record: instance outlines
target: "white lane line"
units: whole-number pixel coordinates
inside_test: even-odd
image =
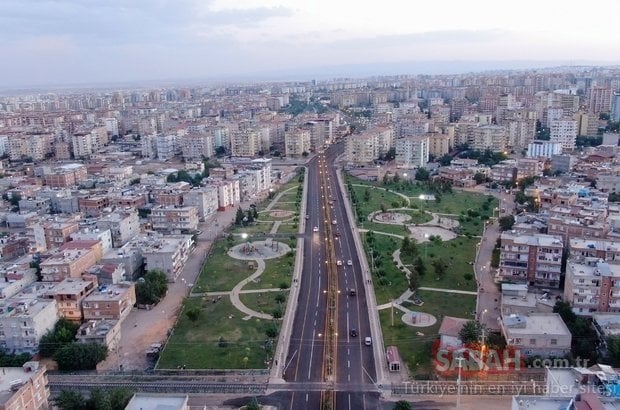
[[[309,399],[309,395],[307,392],[306,394],[306,401],[307,403]]]
[[[350,362],[351,361],[347,360],[347,367],[350,368]]]
[[[313,354],[315,339],[315,337],[313,333],[311,349],[310,360],[308,366],[308,375],[307,377],[310,381],[312,362]]]

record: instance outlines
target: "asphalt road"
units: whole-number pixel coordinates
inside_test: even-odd
[[[327,250],[326,245],[327,240],[325,227],[326,213],[321,195],[321,172],[327,172],[329,177],[327,189],[331,202],[330,214],[337,223],[331,225],[336,257],[343,263],[338,269],[338,282],[337,351],[335,378],[334,383],[340,386],[350,385],[351,389],[339,388],[336,394],[336,408],[347,409],[375,408],[371,403],[376,403],[376,394],[368,393],[368,387],[356,390],[354,386],[371,385],[376,378],[372,348],[364,343],[365,337],[371,334],[360,262],[353,241],[354,233],[345,214],[343,196],[338,187],[334,164],[337,155],[343,151],[342,143],[329,148],[324,156],[318,155],[308,162],[308,193],[306,230],[304,241],[303,269],[300,281],[300,291],[297,310],[295,314],[284,378],[287,382],[323,382],[324,340],[328,281],[326,265]],[[320,393],[315,391],[290,392],[290,409],[311,409],[320,408]],[[352,288],[356,291],[354,296],[349,293]],[[357,335],[351,336],[354,328]],[[319,232],[313,232],[316,226]]]

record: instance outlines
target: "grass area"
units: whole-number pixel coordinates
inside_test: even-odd
[[[286,233],[293,235],[297,234],[299,229],[299,224],[295,223],[286,222],[281,224],[278,228],[277,233],[282,234],[288,234]]]
[[[265,332],[274,322],[260,319],[242,320],[243,316],[230,302],[229,298],[224,298],[216,304],[205,298],[196,297],[187,299],[184,308],[171,337],[161,355],[158,368],[173,369],[184,365],[191,369],[263,369],[267,367],[265,361],[269,359],[275,346],[275,341],[270,341]],[[200,313],[196,321],[191,321],[185,313],[189,309],[198,309]]]
[[[249,293],[240,295],[240,300],[249,308],[261,313],[272,314],[280,306],[282,313],[286,308],[286,298],[288,298],[288,291],[279,291],[277,292]],[[285,299],[281,302],[278,302],[276,298],[278,295],[282,295]]]
[[[409,233],[408,228],[407,230],[401,225],[385,224],[374,222],[364,222],[363,228],[368,230],[389,233],[398,235],[403,236]]]
[[[229,233],[237,234],[246,233],[248,234],[269,233],[273,226],[273,222],[269,221],[263,222],[259,220],[253,224],[245,226],[238,226],[232,225],[228,230]]]
[[[359,202],[359,207],[361,210],[361,216],[366,217],[373,212],[381,209],[382,204],[387,208],[396,208],[408,205],[406,201],[401,197],[393,192],[389,192],[370,185],[366,182],[361,180],[352,179],[353,189]],[[365,183],[364,186],[356,186],[360,183]]]
[[[298,206],[296,202],[292,201],[285,201],[281,199],[272,207],[270,211],[266,211],[261,215],[268,215],[268,217],[271,211],[279,210],[290,211],[296,213],[298,213],[300,205]],[[278,218],[279,220],[284,219],[282,218]]]
[[[366,233],[364,236],[366,253],[369,261],[373,261],[369,253],[372,246],[376,256],[374,259],[377,267],[374,272],[373,279],[377,304],[382,304],[398,297],[406,290],[408,286],[405,274],[397,268],[393,262],[392,253],[402,244],[400,239],[377,234],[372,234]],[[374,237],[374,240],[370,241],[369,237]]]
[[[295,213],[289,215],[280,217],[270,215],[271,211],[266,212],[263,212],[259,213],[258,221],[289,221],[294,219],[298,219],[298,213],[295,211],[290,211]],[[285,209],[279,208],[274,208],[272,211],[280,210],[284,210]]]
[[[458,237],[452,240],[443,242],[425,242],[417,244],[415,255],[401,254],[401,261],[406,265],[411,265],[419,255],[424,262],[426,269],[426,273],[421,277],[421,286],[451,289],[469,290],[476,291],[473,267],[469,262],[473,262],[475,258],[475,249],[479,239],[475,238]],[[436,273],[432,263],[435,259],[439,259],[449,264],[443,276],[439,277]],[[470,274],[469,280],[465,279],[465,274]]]
[[[398,347],[401,357],[408,367],[413,377],[420,379],[429,378],[432,374],[431,352],[433,343],[437,340],[439,327],[444,316],[452,316],[470,319],[475,308],[475,296],[425,291],[417,291],[418,296],[424,301],[424,305],[420,307],[412,305],[405,306],[409,309],[431,314],[437,318],[437,323],[433,326],[421,328],[411,327],[401,321],[402,312],[394,308],[394,326],[391,326],[391,313],[390,309],[379,311],[385,346],[394,345]],[[424,335],[417,335],[419,331]]]
[[[258,278],[261,281],[254,283],[248,283],[243,289],[255,289],[278,288],[283,284],[290,286],[295,259],[294,251],[279,258],[273,259],[265,260],[265,270],[262,275]]]
[[[230,246],[228,239],[222,239],[215,242],[212,246],[210,255],[196,283],[195,292],[230,291],[239,282],[253,273],[254,270],[248,270],[248,261],[235,259],[227,255],[226,253]],[[241,238],[235,238],[233,244],[237,244],[241,242]]]

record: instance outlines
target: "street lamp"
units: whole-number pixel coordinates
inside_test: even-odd
[[[425,240],[425,261],[427,258],[427,248],[429,240],[428,237],[429,239],[429,234],[427,233],[424,234]]]
[[[248,238],[248,234],[246,233],[242,233],[241,236],[243,240],[246,240]]]

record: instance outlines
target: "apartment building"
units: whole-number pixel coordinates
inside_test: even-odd
[[[196,208],[192,206],[159,206],[152,208],[149,218],[153,230],[172,232],[177,231],[187,232],[197,230],[199,220]]]
[[[508,139],[505,127],[498,125],[481,125],[473,129],[473,140],[471,145],[472,149],[483,151],[489,149],[495,152],[504,151],[508,145]]]
[[[41,338],[45,333],[53,328],[58,318],[58,312],[55,300],[43,299],[38,299],[36,295],[26,295],[18,294],[18,295],[0,302],[0,346],[3,350],[18,353],[29,353],[34,354],[38,349],[39,342]]]
[[[570,260],[567,264],[564,294],[565,300],[569,302],[576,314],[589,316],[594,312],[620,312],[620,265],[607,263],[595,257],[584,257]]]
[[[87,168],[81,164],[66,164],[54,168],[48,173],[44,173],[44,181],[47,186],[54,188],[63,188],[76,186],[87,179]]]
[[[78,198],[78,204],[80,211],[85,215],[89,217],[97,217],[101,215],[104,211],[104,210],[110,206],[109,197],[106,195],[95,195],[91,196],[82,197]]]
[[[567,243],[574,238],[584,238],[588,239],[605,238],[609,230],[609,223],[597,221],[591,218],[585,218],[581,219],[570,216],[550,216],[548,220],[548,226],[547,230],[548,234],[561,237],[564,242]]]
[[[429,148],[429,154],[435,156],[433,157],[438,158],[444,155],[448,154],[454,145],[454,136],[449,134],[430,133],[428,134]]]
[[[285,155],[290,158],[301,157],[304,153],[309,154],[311,149],[310,140],[310,131],[306,129],[301,129],[299,128],[285,133],[284,139]]]
[[[562,152],[562,145],[558,142],[545,141],[539,140],[535,140],[528,144],[527,155],[528,158],[536,158],[541,157],[550,158],[554,155],[560,155]]]
[[[97,283],[106,285],[109,284],[115,284],[121,282],[125,280],[125,271],[123,263],[103,263],[101,264],[94,265],[88,269],[87,274],[93,276],[97,278]]]
[[[79,231],[79,225],[77,221],[64,221],[45,223],[42,225],[45,237],[46,245],[48,249],[59,247],[70,240],[72,234]]]
[[[594,114],[607,113],[611,112],[613,90],[611,88],[607,87],[596,86],[591,88],[588,98],[588,111]]]
[[[395,140],[395,161],[397,165],[408,169],[425,167],[429,159],[429,136],[417,136],[415,137],[409,137],[399,138]]]
[[[504,279],[519,283],[523,283],[533,286],[538,286],[552,288],[559,288],[561,272],[563,246],[562,237],[542,234],[528,235],[513,231],[501,233],[500,238],[501,242],[499,270],[498,274]]]
[[[569,257],[572,262],[579,263],[583,263],[588,258],[593,258],[611,264],[620,264],[620,243],[612,240],[597,239],[572,238],[569,242]]]
[[[550,141],[561,144],[563,150],[572,150],[575,148],[577,133],[577,121],[570,119],[559,119],[551,122],[550,127]]]
[[[260,133],[251,129],[247,129],[245,130],[232,131],[231,136],[231,155],[235,157],[256,157],[262,146]]]
[[[345,141],[345,160],[350,164],[369,164],[380,157],[386,154],[394,145],[394,130],[390,127],[373,127],[359,134],[354,134],[347,137]]]
[[[15,263],[5,262],[0,264],[0,299],[6,299],[11,297],[18,293],[33,283],[37,280],[36,273],[36,269],[30,267],[28,262]]]
[[[240,186],[238,180],[214,180],[209,182],[209,186],[214,186],[217,188],[218,196],[218,210],[224,210],[230,207],[237,206],[240,202]]]
[[[518,177],[517,160],[505,160],[498,164],[493,165],[490,171],[489,176],[492,181],[500,182],[507,181],[515,181]]]
[[[168,235],[166,236],[149,236],[133,244],[140,246],[145,264],[145,271],[157,270],[166,273],[169,282],[174,282],[182,270],[194,246],[191,235]]]
[[[151,192],[151,197],[154,204],[164,206],[179,206],[183,205],[183,195],[192,188],[189,183],[182,181],[161,187],[154,188]]]
[[[99,242],[101,250],[100,252],[102,256],[113,247],[112,242],[112,238],[111,233],[109,229],[103,230],[96,228],[82,228],[80,231],[69,234],[73,242],[80,242],[84,241],[84,244],[95,242]],[[98,260],[101,258],[100,256]]]
[[[154,138],[155,150],[157,159],[164,161],[172,159],[177,153],[178,149],[177,136],[175,135],[158,135]]]
[[[109,319],[118,320],[122,322],[130,312],[132,307],[136,303],[135,284],[126,282],[112,285],[101,285],[93,292],[83,300],[82,305],[84,317],[85,320],[94,320]]]
[[[96,283],[79,279],[74,279],[68,278],[54,285],[53,289],[49,290],[47,295],[55,300],[59,316],[68,320],[75,322],[81,322],[83,318],[82,311],[82,300],[96,289]]]
[[[121,320],[103,319],[99,319],[97,320],[89,320],[83,323],[78,330],[76,336],[76,340],[81,343],[97,343],[107,347],[108,351],[112,351],[119,346],[121,335]]]
[[[92,266],[96,264],[98,258],[94,250],[66,250],[51,256],[40,263],[42,280],[48,282],[59,282],[67,278],[79,278]]]
[[[183,193],[183,202],[186,206],[190,206],[196,208],[199,220],[200,222],[204,221],[218,210],[218,189],[213,186],[206,186],[208,187],[193,188],[189,191]]]
[[[96,222],[96,227],[101,230],[109,230],[111,233],[113,248],[120,248],[136,235],[140,232],[140,225],[138,213],[134,208],[133,210],[111,212],[103,214]]]
[[[181,151],[184,161],[201,160],[204,158],[210,158],[214,156],[214,145],[213,136],[208,133],[191,133],[180,138],[181,146]]]
[[[1,369],[2,375],[0,379],[0,409],[5,410],[47,410],[50,406],[49,402],[50,392],[48,385],[45,365],[41,365],[35,361],[30,361],[25,363],[22,367],[4,367]]]
[[[521,354],[527,357],[535,356],[548,357],[562,357],[570,352],[572,337],[570,332],[566,325],[558,313],[530,313],[526,315],[512,314],[501,318],[500,325],[502,333],[506,340],[508,346],[519,350]]]

